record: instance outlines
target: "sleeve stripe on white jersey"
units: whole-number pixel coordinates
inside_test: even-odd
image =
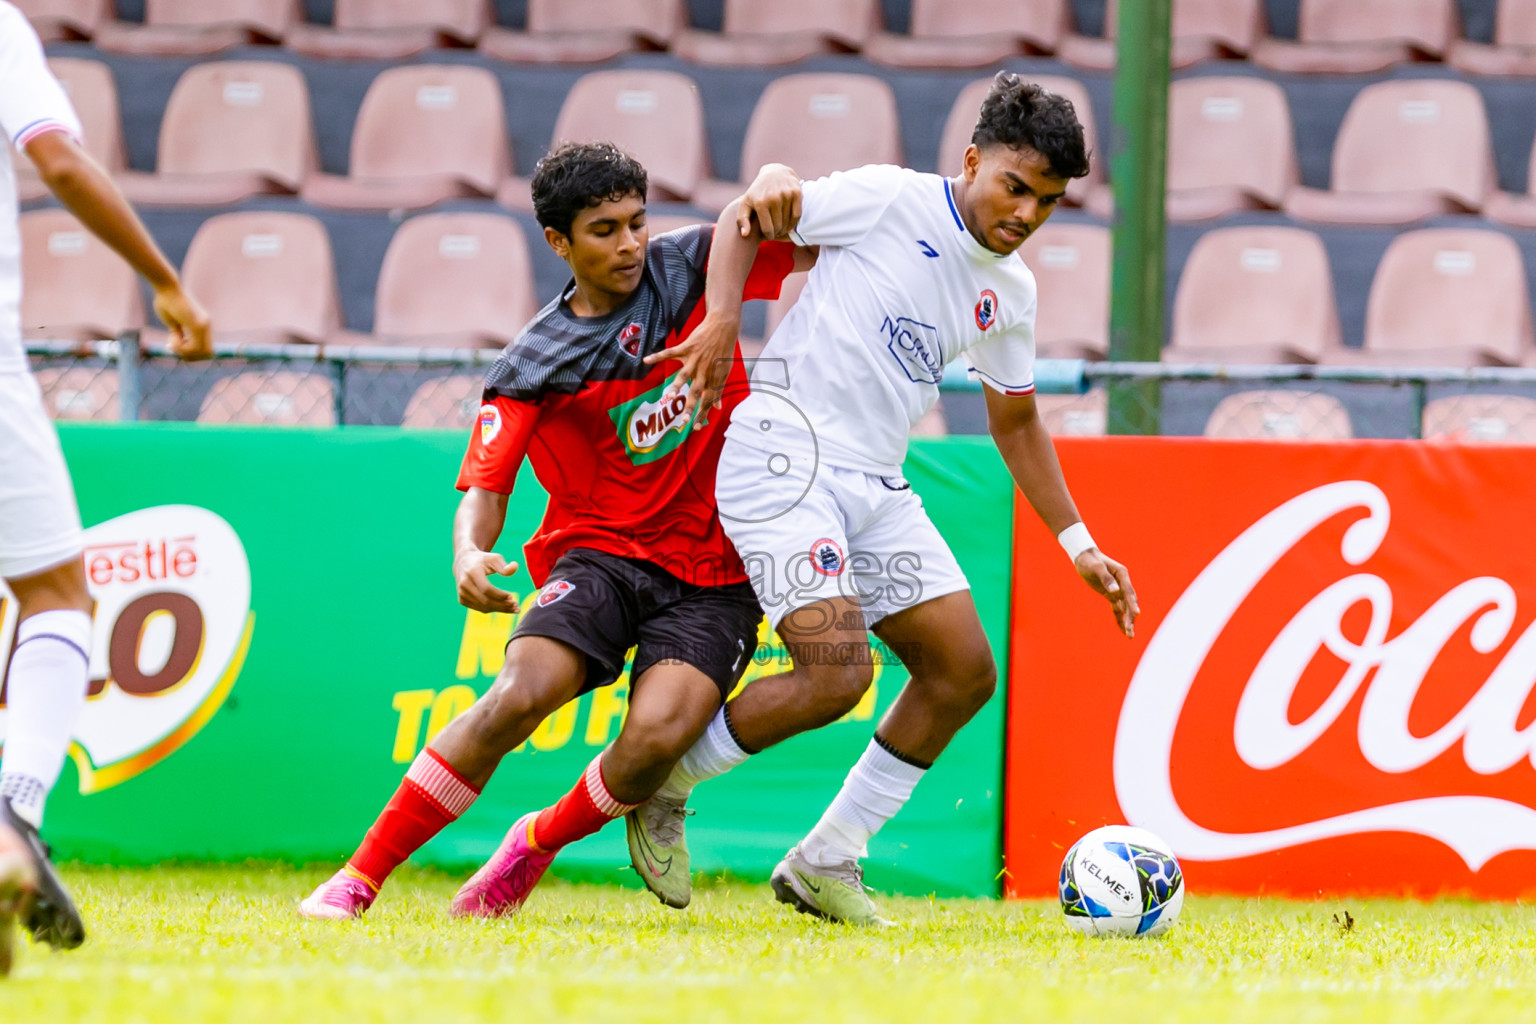
[[[953,218],[959,230],[963,232],[968,230],[965,226],[963,221],[959,213],[953,197],[952,188],[948,178],[942,179],[946,200]]]
[[[71,126],[52,118],[44,118],[25,126],[18,134],[13,144],[18,150],[36,138],[49,132],[62,131],[74,137],[74,131]]]
[[[1032,381],[1027,384],[1019,386],[1007,385],[982,371],[972,368],[970,372],[996,390],[1010,396],[1018,397],[1033,394],[1035,390],[1035,385]]]

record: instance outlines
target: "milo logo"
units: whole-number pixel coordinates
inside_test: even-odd
[[[674,378],[669,379],[651,390],[609,410],[619,436],[633,464],[640,465],[665,457],[685,441],[691,428],[691,420],[684,412],[689,391],[688,385],[671,395],[666,393]]]

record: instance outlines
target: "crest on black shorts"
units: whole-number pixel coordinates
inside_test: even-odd
[[[575,584],[564,580],[549,582],[541,591],[536,602],[537,607],[545,607],[560,600],[576,589]]]
[[[819,573],[826,576],[836,576],[841,574],[845,565],[844,553],[838,544],[830,538],[822,538],[812,544],[809,552],[813,568]]]

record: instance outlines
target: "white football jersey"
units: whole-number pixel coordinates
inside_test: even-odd
[[[0,126],[9,145],[0,145],[0,372],[26,371],[27,364],[21,338],[20,307],[21,285],[21,248],[15,166],[11,145],[18,149],[45,132],[63,130],[78,140],[82,135],[78,118],[62,86],[47,67],[40,40],[28,20],[12,3],[0,0]]]
[[[829,464],[880,475],[899,475],[911,428],[935,403],[945,366],[963,356],[972,377],[1005,394],[1024,395],[1033,392],[1036,283],[1020,255],[999,256],[979,243],[962,223],[947,178],[879,164],[803,183],[803,214],[793,237],[797,244],[822,247],[801,296],[773,334],[754,370],[751,396],[734,411],[728,437],[758,449],[783,454],[801,465]]]

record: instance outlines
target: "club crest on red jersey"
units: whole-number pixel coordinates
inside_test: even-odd
[[[643,339],[643,326],[637,322],[631,322],[618,334],[618,339],[625,352],[632,356],[639,355]]]
[[[537,607],[546,607],[560,600],[576,589],[575,584],[564,580],[549,582],[541,591],[536,601]]]
[[[479,426],[482,445],[489,445],[499,433],[502,423],[499,409],[494,405],[488,404],[481,407],[479,415]]]
[[[822,538],[812,544],[809,551],[812,566],[820,574],[826,576],[839,576],[845,568],[845,558],[841,547],[830,538]]]
[[[996,322],[998,305],[997,295],[989,289],[983,291],[975,308],[975,322],[982,331],[988,330]]]

